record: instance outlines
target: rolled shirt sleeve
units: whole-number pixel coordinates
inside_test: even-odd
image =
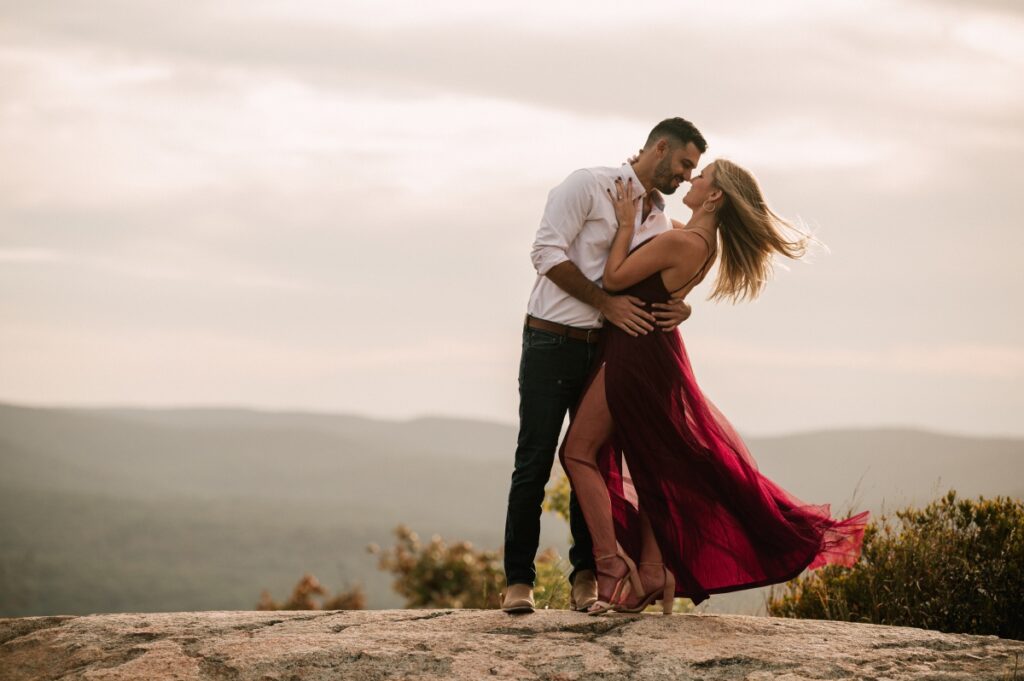
[[[534,241],[531,253],[531,259],[537,273],[542,276],[555,266],[569,260],[568,251],[570,245],[580,233],[592,209],[594,189],[598,184],[594,175],[585,168],[572,173],[560,184],[550,191],[541,222]]]

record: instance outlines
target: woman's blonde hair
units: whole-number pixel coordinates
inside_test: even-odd
[[[721,247],[721,261],[714,289],[708,299],[728,299],[734,303],[747,299],[753,300],[758,296],[773,272],[773,252],[795,260],[805,255],[810,237],[768,208],[758,183],[750,172],[725,159],[718,159],[713,162],[713,184],[723,191],[722,205],[717,209]],[[798,236],[791,238],[786,232],[795,232]]]

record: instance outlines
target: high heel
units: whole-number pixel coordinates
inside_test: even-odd
[[[658,600],[659,592],[661,597],[663,614],[668,615],[672,613],[675,595],[675,581],[674,576],[663,563],[641,562],[638,565],[661,565],[664,575],[664,581],[662,585],[644,594],[636,605],[628,607],[621,604],[613,604],[612,608],[617,612],[630,613],[640,613],[647,607]],[[628,594],[621,594],[621,599],[625,599]],[[642,586],[635,593],[642,593]]]
[[[586,612],[587,615],[598,615],[613,609],[617,602],[618,597],[622,594],[624,589],[627,585],[637,591],[642,591],[642,585],[636,565],[632,560],[617,543],[615,554],[595,557],[595,572],[599,575],[614,577],[611,573],[602,570],[596,566],[597,561],[618,557],[627,565],[628,572],[617,579],[608,600],[604,600],[599,597]]]

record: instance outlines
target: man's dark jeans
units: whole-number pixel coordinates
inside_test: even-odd
[[[524,328],[519,378],[520,402],[520,427],[510,490],[505,530],[504,565],[507,584],[523,583],[533,585],[536,577],[534,562],[539,543],[540,519],[546,484],[549,480],[560,433],[566,414],[577,404],[596,353],[597,345],[534,329]],[[574,492],[570,496],[570,527],[574,541],[568,556],[573,568],[571,582],[579,570],[594,569],[591,538],[576,497]]]

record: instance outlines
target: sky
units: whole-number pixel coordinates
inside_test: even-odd
[[[351,413],[390,419],[440,414],[516,423],[521,325],[534,277],[529,252],[549,190],[577,167],[618,165],[639,148],[659,119],[681,115],[698,125],[710,144],[704,162],[724,155],[754,172],[774,209],[813,230],[822,243],[807,261],[784,264],[758,301],[736,305],[707,302],[715,271],[690,296],[694,314],[681,328],[699,384],[741,431],[758,436],[824,428],[898,426],[970,434],[1024,436],[1024,272],[1020,204],[1024,139],[1024,12],[1016,2],[913,1],[641,2],[249,2],[118,0],[32,3],[0,2],[0,401],[41,406],[225,406]],[[684,189],[668,197],[668,213],[685,222]]]

